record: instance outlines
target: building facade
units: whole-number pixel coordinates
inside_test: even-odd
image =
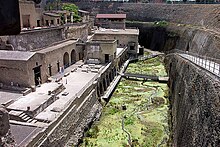
[[[102,64],[108,63],[114,60],[116,57],[117,41],[115,40],[89,40],[86,44],[86,48],[85,52],[86,58],[87,63],[88,61],[92,62],[92,60],[95,60]]]
[[[96,16],[95,25],[99,27],[110,29],[125,29],[125,26],[126,14],[97,14]]]
[[[131,56],[132,55],[136,56],[138,51],[138,42],[139,30],[137,29],[120,29],[116,30],[112,29],[100,29],[95,31],[93,39],[99,40],[103,39],[104,40],[116,40],[117,42],[117,47],[128,47],[128,52]]]

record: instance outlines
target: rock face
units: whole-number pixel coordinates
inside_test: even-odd
[[[9,114],[8,113],[4,107],[0,105],[0,136],[5,136],[8,132],[10,128],[9,123]]]
[[[170,78],[169,83],[170,91],[171,111],[173,146],[189,147],[196,147],[201,146],[208,147],[206,146],[219,147],[220,145],[220,85],[220,81],[210,74],[204,71],[197,67],[193,64],[185,60],[179,56],[174,54],[171,54],[166,57],[167,72],[168,70]]]
[[[15,146],[15,142],[13,138],[10,130],[9,119],[9,115],[6,109],[1,105],[0,106],[0,146],[3,147],[10,147]]]

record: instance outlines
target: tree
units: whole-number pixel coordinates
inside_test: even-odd
[[[67,10],[65,11],[73,12],[73,13],[74,20],[72,21],[76,22],[80,22],[81,20],[80,16],[78,14],[78,7],[74,4],[64,3],[62,7],[62,10]]]
[[[75,15],[78,15],[78,7],[74,4],[72,4],[64,3],[62,7],[62,10],[65,10],[70,12],[74,12]]]

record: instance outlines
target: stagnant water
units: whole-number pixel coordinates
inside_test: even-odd
[[[147,147],[152,147],[161,146],[165,147],[168,146],[169,139],[168,112],[168,107],[169,103],[167,98],[168,94],[168,89],[167,84],[150,81],[145,82],[139,81],[134,81],[122,79],[109,102],[105,107],[101,116],[100,121],[94,123],[90,130],[87,131],[83,140],[83,143],[79,146],[92,147],[123,147],[129,146],[128,135],[122,129],[122,122],[124,127],[124,128],[130,135],[130,145],[134,146]],[[163,57],[157,57],[157,58],[130,64],[126,72],[133,73],[141,73],[145,74],[163,76],[167,76],[163,63]]]

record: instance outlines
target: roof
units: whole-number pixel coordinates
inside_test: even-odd
[[[122,19],[126,19],[126,14],[98,14],[97,13],[96,18],[100,19],[101,18],[110,18],[108,19],[115,18]]]
[[[0,60],[13,60],[22,61],[26,61],[30,59],[36,52],[32,52],[16,51],[12,51],[0,50]]]
[[[64,10],[59,10],[55,11],[51,11],[54,13],[59,14],[65,14],[70,13],[68,11]]]
[[[101,35],[107,35],[105,34],[110,35],[139,35],[139,30],[137,29],[98,29],[100,30],[95,30],[95,35],[99,34],[99,35],[103,34]]]
[[[62,43],[56,44],[56,45],[45,48],[38,51],[36,52],[38,53],[42,53],[42,54],[50,52],[64,47],[67,46],[71,45],[75,43],[77,43],[78,40],[70,39],[72,40],[63,41]]]
[[[60,17],[60,15],[55,13],[47,12],[43,14],[49,16],[54,17]]]
[[[54,17],[60,17],[60,15],[55,13],[47,12],[43,14],[49,16]]]
[[[87,11],[82,10],[78,10],[78,12],[83,13],[89,14],[89,12]]]

